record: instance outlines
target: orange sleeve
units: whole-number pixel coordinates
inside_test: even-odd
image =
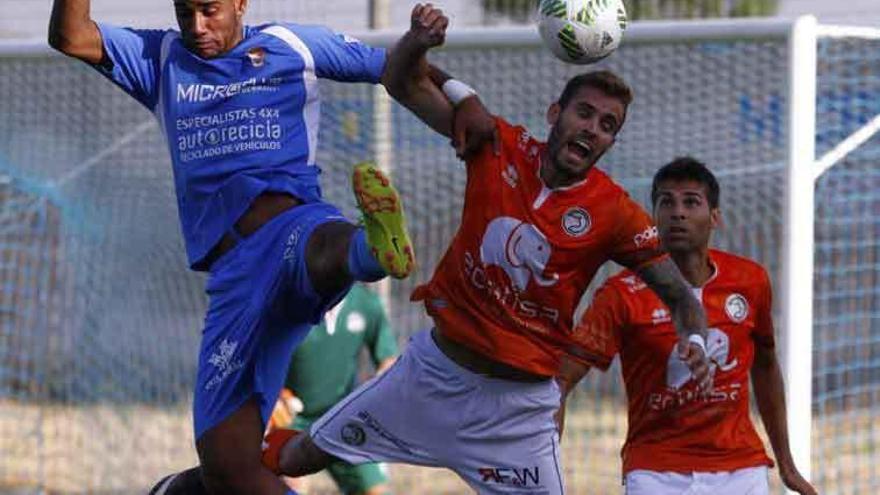
[[[756,309],[755,325],[752,336],[756,343],[764,347],[775,348],[774,326],[772,318],[772,289],[767,272],[763,270],[761,272],[763,279],[760,285],[761,291]]]
[[[617,221],[620,226],[616,239],[611,251],[611,259],[620,264],[636,272],[641,268],[663,257],[664,253],[660,247],[657,229],[648,213],[627,195],[623,195],[617,210],[619,216]]]
[[[574,330],[573,339],[577,347],[573,350],[572,355],[587,364],[598,367],[603,370],[607,370],[620,347],[620,336],[623,329],[628,323],[629,313],[626,303],[619,289],[607,281],[596,293],[592,302]]]

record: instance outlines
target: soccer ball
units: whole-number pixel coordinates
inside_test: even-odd
[[[581,64],[592,64],[610,55],[619,45],[627,25],[627,17],[623,0],[540,0],[538,4],[539,32],[545,43],[555,56],[568,63]]]

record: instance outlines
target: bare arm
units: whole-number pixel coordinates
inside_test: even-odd
[[[487,141],[491,141],[493,145],[493,152],[496,156],[500,154],[501,142],[498,135],[494,119],[478,97],[474,95],[463,100],[454,109],[454,120],[452,126],[452,144],[458,157],[464,159],[473,154],[478,152]],[[432,64],[429,68],[429,76],[436,87],[440,88],[453,77]]]
[[[494,119],[476,96],[468,97],[454,106],[440,88],[452,77],[427,62],[426,53],[430,48],[441,45],[445,39],[445,31],[448,21],[439,10],[429,6],[416,5],[413,10],[410,30],[401,38],[388,57],[382,81],[391,96],[409,109],[438,133],[450,138],[458,156],[462,158],[480,149],[485,142],[493,141],[495,154],[499,153],[500,142],[497,138]]]
[[[388,369],[396,362],[397,358],[396,356],[393,356],[382,360],[377,364],[376,369],[376,374],[377,376],[383,373]]]
[[[104,57],[103,43],[99,29],[90,16],[90,0],[54,0],[49,27],[48,42],[51,47],[69,56],[77,58],[91,64],[100,64]]]
[[[705,390],[711,387],[711,378],[705,352],[696,345],[687,340],[692,335],[700,335],[706,342],[707,332],[707,324],[705,312],[702,306],[692,293],[690,287],[675,264],[671,259],[667,258],[657,262],[652,263],[638,270],[638,275],[660,298],[670,308],[679,340],[679,356],[690,368],[701,388]]]
[[[572,391],[580,381],[589,371],[591,367],[581,363],[569,357],[563,356],[556,378],[556,381],[560,389],[560,405],[554,417],[556,421],[559,434],[561,439],[564,430],[565,420],[565,411],[568,397]]]
[[[751,378],[755,396],[762,421],[768,434],[773,452],[779,467],[780,476],[787,487],[803,495],[815,495],[816,491],[801,475],[797,469],[792,458],[789,443],[783,380],[780,366],[773,347],[756,342],[755,357],[751,370]]]
[[[413,9],[410,30],[404,34],[389,54],[382,77],[382,82],[391,96],[409,109],[436,131],[445,136],[450,137],[452,132],[453,107],[437,85],[433,83],[430,77],[430,68],[426,56],[428,50],[443,43],[448,20],[440,11],[418,5]]]

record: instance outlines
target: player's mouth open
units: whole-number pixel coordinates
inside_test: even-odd
[[[580,140],[576,140],[568,143],[568,148],[569,152],[574,154],[578,156],[582,160],[588,158],[592,152],[592,149],[590,145],[584,141]]]

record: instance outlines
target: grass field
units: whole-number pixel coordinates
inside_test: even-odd
[[[92,406],[70,407],[51,405],[39,406],[0,402],[0,494],[122,494],[143,493],[162,474],[196,464],[188,407],[171,410],[145,407]],[[562,453],[567,490],[575,494],[620,494],[619,451],[625,426],[625,411],[614,400],[596,401],[578,396],[568,415]],[[846,494],[877,493],[877,452],[880,445],[880,416],[866,409],[844,413],[817,421],[814,437],[814,469],[821,463],[821,476],[830,489],[821,492]],[[445,470],[398,465],[391,465],[390,470],[395,493],[449,495],[471,492],[453,473]],[[321,474],[312,478],[310,495],[336,493],[330,478]],[[779,484],[774,470],[771,480],[777,488]]]

